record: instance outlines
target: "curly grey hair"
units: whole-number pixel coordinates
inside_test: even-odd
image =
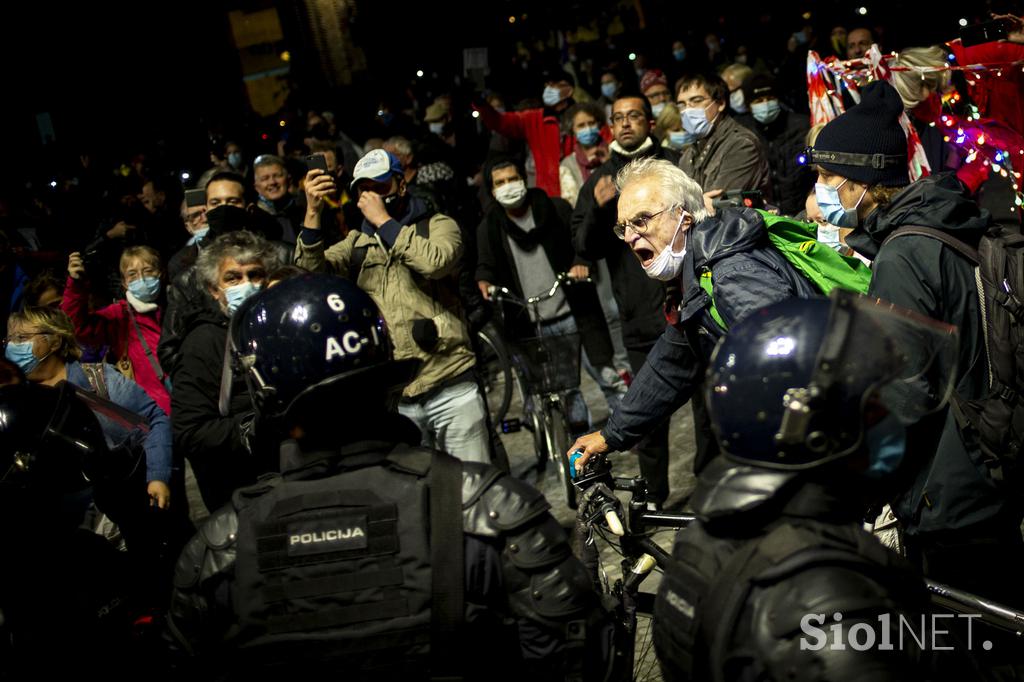
[[[219,273],[220,265],[225,258],[232,258],[241,264],[261,263],[268,272],[280,267],[281,263],[276,249],[272,243],[260,236],[244,230],[223,234],[216,238],[210,246],[203,249],[196,262],[197,274],[202,285],[211,291],[219,286]]]

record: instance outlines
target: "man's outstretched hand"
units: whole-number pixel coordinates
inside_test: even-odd
[[[602,454],[608,451],[609,449],[604,437],[599,430],[595,432],[581,436],[574,443],[565,455],[570,458],[573,453],[579,450],[584,450],[575,463],[577,473],[582,471],[584,466],[591,456]]]

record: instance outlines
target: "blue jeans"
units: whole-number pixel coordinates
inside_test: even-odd
[[[416,423],[423,435],[421,445],[446,452],[464,461],[490,462],[489,438],[484,401],[475,382],[467,381],[446,387],[434,396],[422,403],[399,403],[398,412]]]

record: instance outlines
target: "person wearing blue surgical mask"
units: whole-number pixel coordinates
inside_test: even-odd
[[[170,414],[169,379],[156,355],[162,334],[163,317],[166,301],[163,289],[163,271],[159,253],[149,246],[128,246],[122,253],[120,260],[121,283],[125,290],[124,298],[108,306],[95,309],[90,305],[89,279],[103,273],[88,273],[80,253],[72,253],[68,260],[68,278],[61,307],[71,320],[78,341],[91,347],[110,347],[110,355],[121,372],[131,376],[135,381],[165,413]]]
[[[225,146],[225,159],[228,166],[227,170],[238,173],[244,177],[248,176],[250,169],[246,163],[240,145],[234,142],[228,142]]]
[[[142,419],[148,430],[144,432],[134,430],[127,423],[108,414],[97,413],[105,439],[113,449],[124,448],[140,439],[145,456],[137,473],[126,480],[105,482],[104,498],[112,504],[106,511],[122,529],[130,554],[148,530],[139,520],[146,512],[147,502],[142,489],[148,497],[148,505],[166,509],[172,503],[171,482],[176,468],[172,453],[171,425],[167,414],[136,382],[124,376],[110,363],[81,364],[82,353],[75,328],[66,312],[57,309],[36,307],[12,314],[8,322],[5,357],[19,367],[29,382],[54,387],[66,382],[84,392],[93,393]]]
[[[613,100],[621,88],[621,84],[617,80],[614,74],[610,73],[604,73],[601,78],[600,90],[603,97],[608,100]]]
[[[605,128],[606,124],[603,108],[595,102],[575,104],[567,111],[563,119],[575,139],[572,152],[560,160],[559,176],[562,198],[575,206],[579,190],[588,179],[593,171],[607,161],[609,154],[608,145],[601,135],[601,130]]]
[[[270,465],[269,454],[261,457],[251,430],[252,404],[248,397],[244,379],[228,372],[225,379],[225,351],[232,315],[263,288],[269,273],[278,269],[281,263],[274,244],[250,232],[239,230],[220,235],[202,249],[196,263],[196,274],[209,304],[192,311],[187,333],[182,342],[179,361],[174,368],[172,402],[175,450],[185,455],[192,465],[203,500],[208,509],[216,509],[228,501],[233,490],[254,481]]]
[[[756,74],[744,80],[742,88],[751,111],[752,125],[763,141],[772,176],[773,199],[783,215],[795,215],[801,211],[805,197],[814,187],[814,172],[809,164],[799,162],[801,155],[805,148],[810,126],[807,116],[796,114],[781,104],[775,88],[775,79],[769,74]]]
[[[604,108],[606,118],[610,118],[611,114],[612,105],[622,89],[621,82],[615,72],[611,71],[604,71],[600,77],[600,95],[596,102]]]
[[[763,144],[755,132],[727,113],[728,86],[720,77],[699,74],[681,79],[676,96],[676,104],[680,111],[683,130],[695,137],[693,143],[684,147],[680,156],[679,167],[689,176],[698,182],[707,194],[709,209],[715,197],[728,190],[758,190],[771,201],[771,175]]]

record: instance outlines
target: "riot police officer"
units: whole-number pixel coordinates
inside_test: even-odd
[[[422,447],[416,425],[390,410],[417,369],[417,360],[394,358],[388,328],[370,297],[346,280],[324,274],[290,278],[251,298],[236,313],[229,333],[234,371],[243,373],[258,414],[258,438],[280,440],[281,472],[235,492],[231,504],[215,512],[181,554],[167,627],[178,648],[194,657],[191,674],[239,678],[301,672],[343,672],[346,679],[421,679],[443,677],[502,679],[601,679],[608,665],[608,628],[583,568],[571,554],[563,530],[548,513],[549,505],[539,492],[485,464],[465,462]]]
[[[122,481],[130,474],[125,461],[108,449],[98,419],[84,400],[93,400],[106,410],[111,405],[96,397],[84,396],[66,382],[55,388],[28,383],[12,364],[0,359],[0,507],[0,535],[3,539],[3,559],[0,563],[0,679],[47,679],[61,677],[70,670],[94,669],[107,680],[138,676],[132,637],[133,605],[127,556],[84,525],[97,487]]]
[[[709,370],[705,396],[723,454],[701,475],[692,503],[699,522],[679,534],[672,554],[676,561],[661,584],[655,610],[655,643],[667,680],[890,680],[933,679],[926,650],[899,628],[913,622],[916,635],[929,604],[923,581],[908,563],[875,540],[861,525],[868,505],[884,495],[886,482],[897,476],[902,465],[904,426],[941,407],[948,398],[956,355],[956,330],[873,299],[837,291],[831,299],[793,300],[766,307],[734,326],[716,349]]]

